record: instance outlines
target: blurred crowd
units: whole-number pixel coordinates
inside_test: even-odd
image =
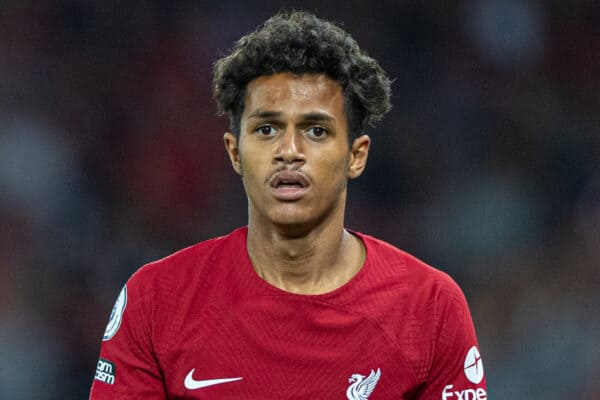
[[[600,3],[592,1],[537,1],[515,0],[419,1],[181,1],[0,0],[0,399],[86,399],[95,369],[102,336],[114,300],[124,282],[140,265],[202,240],[226,233],[246,223],[246,202],[241,184],[227,162],[222,142],[228,120],[217,116],[211,93],[212,65],[240,37],[280,9],[307,9],[343,25],[393,78],[393,110],[382,124],[368,130],[374,142],[366,174],[350,184],[347,226],[382,238],[452,275],[465,291],[476,324],[491,399],[600,399],[600,11]]]

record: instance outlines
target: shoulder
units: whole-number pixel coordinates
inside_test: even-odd
[[[410,366],[419,381],[423,382],[427,377],[433,361],[439,352],[449,348],[464,348],[463,341],[468,342],[470,347],[475,342],[470,314],[464,294],[455,281],[446,273],[429,265],[416,257],[388,243],[370,236],[360,234],[366,245],[371,274],[377,275],[378,288],[384,288],[382,296],[386,296],[389,306],[379,320],[384,329],[395,339],[402,355],[402,359]]]
[[[222,263],[235,255],[235,253],[244,250],[239,246],[245,239],[245,228],[239,228],[227,235],[213,238],[182,249],[161,259],[148,263],[137,270],[129,280],[128,285],[158,288],[154,285],[168,284],[171,288],[180,284],[188,285],[191,277],[198,277],[209,271],[211,265]]]
[[[176,340],[178,331],[185,322],[185,316],[192,310],[197,310],[207,304],[203,299],[215,296],[215,292],[227,282],[231,275],[231,270],[235,264],[231,262],[240,252],[244,251],[245,229],[241,228],[228,235],[211,239],[180,250],[164,258],[147,264],[138,269],[126,283],[127,301],[127,312],[132,319],[135,314],[140,325],[146,325],[158,351],[168,349]]]
[[[425,262],[406,252],[384,241],[365,235],[361,235],[367,248],[370,275],[379,283],[378,287],[384,287],[381,297],[385,296],[390,304],[386,319],[400,335],[413,334],[417,331],[420,336],[432,338],[444,332],[439,329],[448,324],[468,325],[470,318],[470,312],[463,292],[457,283],[446,273],[429,265]],[[413,333],[407,333],[404,329],[408,329]]]
[[[457,297],[462,298],[463,294],[459,286],[448,274],[441,270],[430,265],[409,253],[400,249],[389,243],[365,234],[359,234],[365,244],[367,251],[367,256],[372,266],[373,272],[377,274],[383,274],[393,279],[401,282],[408,287],[413,295],[418,296],[435,297],[437,300]]]

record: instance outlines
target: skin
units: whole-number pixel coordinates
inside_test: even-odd
[[[234,169],[242,178],[248,199],[249,216],[247,249],[256,272],[269,283],[286,291],[304,294],[321,294],[337,289],[351,279],[364,263],[365,251],[362,241],[344,229],[344,215],[347,192],[347,181],[361,175],[366,165],[371,138],[365,135],[360,136],[349,145],[348,127],[342,89],[338,83],[322,74],[302,74],[281,73],[254,79],[248,83],[239,138],[229,132],[224,135],[225,147]],[[272,184],[272,178],[282,171],[297,171],[307,183],[297,196],[290,199],[280,196]]]

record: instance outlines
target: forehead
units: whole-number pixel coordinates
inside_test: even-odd
[[[326,112],[335,117],[340,118],[345,116],[343,89],[338,82],[323,74],[307,74],[297,75],[290,73],[279,73],[272,75],[259,77],[248,83],[247,88],[243,114],[247,115],[258,109],[281,112],[287,114],[302,113],[316,111]]]

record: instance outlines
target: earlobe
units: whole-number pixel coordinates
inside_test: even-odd
[[[352,179],[359,177],[363,172],[366,166],[370,144],[370,139],[368,135],[362,135],[354,140],[351,150],[351,155],[348,176],[351,180]]]
[[[238,175],[242,175],[242,171],[239,151],[238,146],[238,141],[235,135],[230,132],[226,132],[223,138],[225,147],[231,163],[234,170]]]

